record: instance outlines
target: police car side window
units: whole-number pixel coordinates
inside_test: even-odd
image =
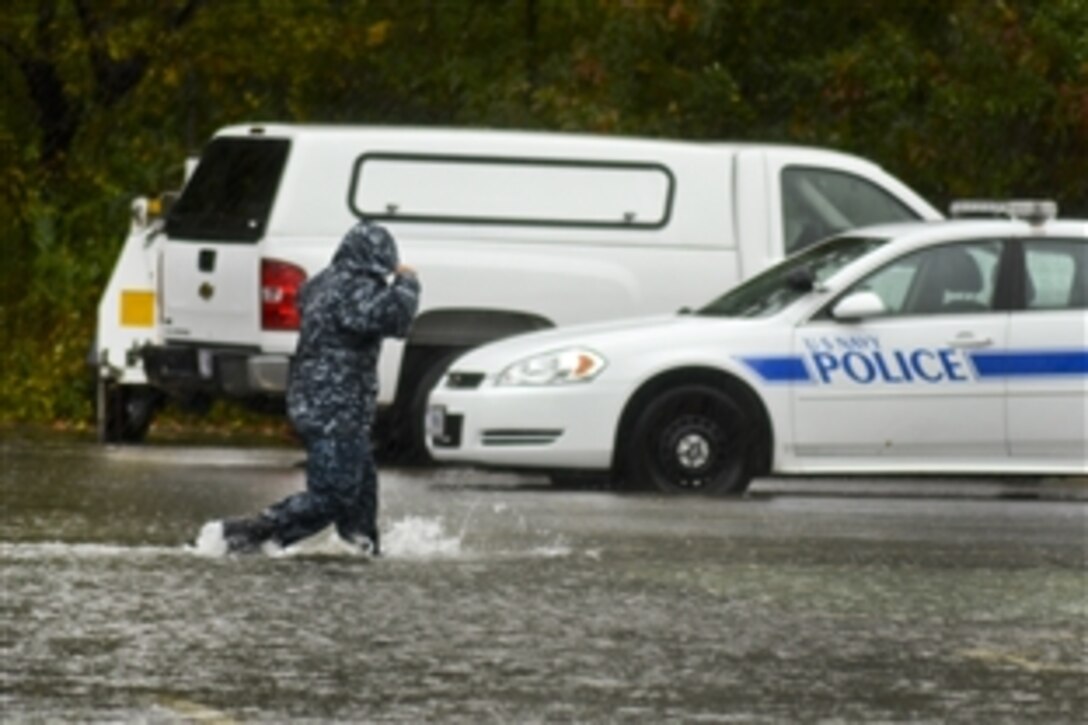
[[[1025,242],[1024,249],[1026,278],[1025,305],[1028,310],[1088,309],[1088,243],[1074,240],[1034,240]]]
[[[998,241],[982,241],[963,244],[947,245],[923,250],[905,256],[891,263],[853,286],[851,292],[866,290],[876,293],[884,303],[888,316],[946,314],[985,312],[994,309],[994,295],[1000,258],[1003,244]]]

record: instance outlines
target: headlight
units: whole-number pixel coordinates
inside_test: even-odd
[[[591,381],[607,366],[606,360],[600,355],[592,351],[581,348],[569,348],[534,356],[512,364],[501,372],[497,379],[497,386],[515,385],[532,386],[555,385]]]

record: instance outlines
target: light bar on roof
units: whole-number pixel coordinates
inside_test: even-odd
[[[997,200],[967,199],[954,201],[950,207],[950,216],[955,218],[972,217],[999,217],[1024,220],[1034,225],[1040,225],[1046,221],[1057,217],[1058,211],[1057,202],[1050,200],[1024,199],[1020,200]]]

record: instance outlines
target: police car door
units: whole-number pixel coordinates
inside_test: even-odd
[[[1009,351],[984,358],[981,373],[1004,376],[1009,390],[1009,425],[1011,454],[1015,462],[1027,462],[1043,471],[1057,466],[1064,470],[1088,470],[1088,338],[1088,238],[1029,238],[1023,242],[1024,279],[1023,307],[1011,313]]]
[[[814,381],[794,387],[794,429],[797,455],[813,467],[835,461],[867,467],[918,465],[938,461],[946,468],[961,460],[968,468],[982,460],[1006,459],[1005,391],[1002,380],[977,377],[971,358],[976,352],[1004,348],[1009,316],[996,301],[1003,241],[985,240],[977,242],[950,244],[909,253],[860,280],[821,313],[797,329],[793,345],[807,360]],[[850,319],[836,319],[830,311],[856,292],[875,292],[884,309]]]

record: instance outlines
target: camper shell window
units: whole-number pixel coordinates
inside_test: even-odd
[[[214,139],[205,149],[194,173],[166,219],[166,232],[172,238],[190,240],[212,240],[226,242],[255,242],[263,235],[289,152],[289,141],[281,139],[224,138]]]
[[[668,223],[675,189],[675,178],[669,169],[658,163],[385,153],[371,153],[357,158],[349,196],[349,207],[360,217],[384,221],[609,228],[659,229]]]

